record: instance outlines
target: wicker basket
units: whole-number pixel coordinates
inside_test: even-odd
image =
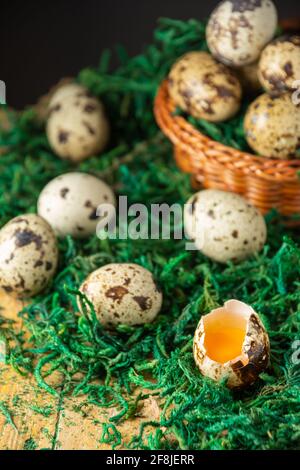
[[[215,188],[238,193],[244,196],[264,213],[273,208],[277,209],[280,214],[285,216],[300,215],[300,181],[297,174],[300,170],[300,159],[290,160],[281,160],[256,156],[224,145],[209,138],[197,130],[181,116],[173,115],[175,107],[168,94],[167,81],[161,85],[155,100],[155,115],[159,126],[172,142],[175,148],[175,159],[179,168],[185,172],[191,173],[195,187]]]
[[[300,159],[290,160],[281,160],[256,156],[224,145],[211,139],[196,129],[182,117],[174,114],[175,106],[168,93],[167,81],[164,81],[159,89],[156,97],[154,110],[157,122],[161,129],[174,145],[175,151],[175,159],[180,169],[192,175],[192,181],[195,188],[200,187],[220,189],[241,194],[265,214],[274,207],[281,215],[290,217],[296,215],[300,215],[300,180],[297,174],[300,170]],[[286,21],[281,23],[285,30],[299,29],[299,19],[295,21]]]

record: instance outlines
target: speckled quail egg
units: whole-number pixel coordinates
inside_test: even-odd
[[[277,12],[272,0],[223,0],[216,8],[213,12],[210,18],[207,26],[206,35],[208,46],[211,52],[217,59],[226,64],[237,67],[253,63],[258,60],[261,52],[265,45],[274,37],[277,25]]]
[[[85,159],[102,151],[108,142],[109,134],[109,126],[102,103],[98,100],[80,92],[74,95],[72,94],[65,96],[60,100],[56,99],[55,106],[50,107],[50,112],[47,123],[47,135],[50,146],[59,157],[70,160],[77,163]]]
[[[202,118],[208,121],[217,122],[223,121],[235,115],[239,109],[242,92],[240,83],[234,73],[228,68],[222,64],[218,63],[211,55],[206,52],[190,52],[181,57],[173,66],[169,74],[168,83],[169,93],[175,105],[196,118]]]
[[[257,313],[248,305],[237,300],[228,300],[223,306],[212,311],[202,317],[195,332],[193,347],[194,359],[202,374],[218,382],[224,380],[229,388],[242,388],[251,385],[269,365],[270,357],[270,345],[268,335]]]
[[[190,198],[185,206],[184,220],[186,233],[194,242],[196,248],[200,250],[203,254],[218,262],[225,263],[229,261],[239,261],[244,259],[261,250],[265,244],[267,233],[265,220],[255,207],[250,204],[242,197],[236,194],[219,190],[211,189],[198,192]]]
[[[252,95],[256,94],[262,90],[262,86],[259,79],[258,72],[258,62],[252,64],[241,67],[235,70],[238,78],[242,86],[244,93],[248,95]]]
[[[91,97],[90,92],[83,86],[77,83],[72,82],[58,87],[51,97],[49,101],[48,108],[50,114],[55,108],[60,106],[64,99],[70,97],[70,96],[75,97]]]
[[[286,35],[278,38],[267,46],[262,53],[259,64],[259,77],[262,84],[266,91],[271,92],[280,92],[294,89],[294,82],[300,79],[300,35]]]
[[[94,307],[97,317],[102,324],[109,327],[120,324],[135,325],[152,322],[159,312],[162,304],[162,295],[155,282],[151,272],[137,264],[125,263],[112,263],[104,266],[90,274],[80,287],[80,291],[90,300]]]
[[[258,97],[249,107],[245,116],[244,123],[245,134],[249,145],[255,151],[262,156],[271,158],[286,159],[290,159],[294,158],[297,150],[300,146],[300,106],[296,106],[293,102],[292,97],[288,92],[279,96],[264,94]]]
[[[108,185],[98,178],[90,174],[77,172],[71,172],[59,176],[50,181],[44,188],[40,194],[37,205],[38,209],[38,214],[46,220],[52,227],[58,236],[62,237],[70,234],[73,238],[84,238],[96,233],[96,228],[99,221],[96,211],[101,204],[110,205],[112,212],[107,214],[107,220],[114,215],[114,208],[116,204],[114,193]],[[109,206],[105,209],[109,211]]]
[[[45,288],[52,278],[56,270],[58,259],[58,251],[56,238],[53,231],[46,221],[37,215],[33,214],[26,214],[14,218],[7,223],[0,231],[0,287],[7,292],[21,298],[29,297],[37,294]]]

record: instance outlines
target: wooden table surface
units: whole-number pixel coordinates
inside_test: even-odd
[[[46,449],[75,450],[82,450],[111,449],[110,445],[99,443],[102,432],[102,427],[101,423],[108,422],[109,418],[117,412],[113,408],[104,411],[97,406],[86,404],[85,397],[65,397],[61,400],[38,388],[33,377],[22,377],[9,366],[0,362],[0,450]],[[124,439],[124,445],[120,448],[125,448],[132,436],[138,433],[141,422],[158,419],[160,411],[157,400],[153,397],[149,397],[144,402],[136,417],[125,421],[117,426]],[[17,321],[18,329],[23,326],[17,315],[22,306],[22,302],[15,300],[6,294],[0,292],[1,315]],[[9,423],[1,410],[1,403],[10,412],[13,422]],[[43,416],[38,408],[49,410],[49,416]],[[81,409],[79,405],[85,403]]]

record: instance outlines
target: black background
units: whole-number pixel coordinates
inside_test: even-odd
[[[185,19],[191,18],[202,19],[208,16],[219,0],[98,0],[53,0],[49,1],[27,0],[23,1],[9,0],[0,0],[0,13],[1,17],[0,32],[0,78],[6,82],[7,90],[7,101],[10,106],[20,108],[35,101],[63,76],[75,76],[81,68],[91,65],[97,65],[102,49],[123,43],[131,55],[140,51],[144,45],[150,42],[157,18],[163,16]],[[276,2],[281,17],[300,16],[300,0],[277,0]]]

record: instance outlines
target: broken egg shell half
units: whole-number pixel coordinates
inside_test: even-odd
[[[193,351],[195,362],[203,375],[219,382],[227,379],[226,385],[230,388],[243,388],[253,384],[261,373],[268,367],[270,359],[270,345],[268,335],[257,313],[249,305],[237,300],[229,300],[221,307],[214,310],[201,318],[194,335]]]

